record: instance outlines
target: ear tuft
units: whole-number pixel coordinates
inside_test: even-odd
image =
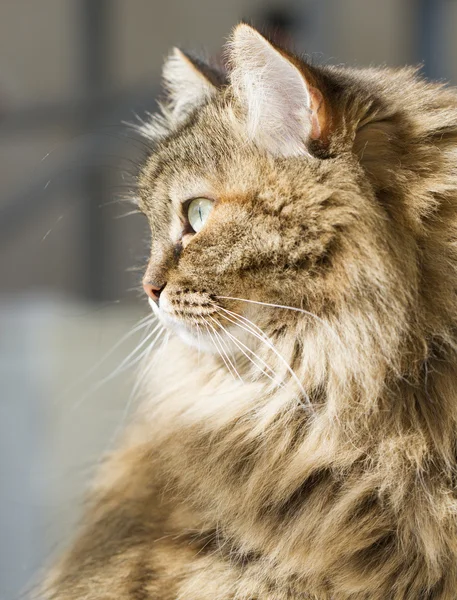
[[[202,104],[209,98],[216,93],[217,89],[205,70],[209,72],[209,68],[204,69],[202,64],[197,61],[186,54],[178,48],[174,48],[165,62],[163,69],[163,79],[168,95],[168,105],[167,114],[174,124],[181,120],[190,113],[193,109]]]
[[[308,145],[312,139],[317,139],[321,134],[321,125],[317,114],[322,103],[322,96],[318,90],[309,84],[304,75],[291,60],[249,25],[242,24],[236,27],[228,47],[231,69],[231,82],[234,94],[246,113],[246,123],[249,137],[258,144],[274,154],[288,156],[309,154]]]

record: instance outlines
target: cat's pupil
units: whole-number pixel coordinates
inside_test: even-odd
[[[205,224],[211,211],[213,207],[213,201],[207,198],[194,198],[190,203],[188,207],[188,215],[187,215],[189,223],[195,233],[199,232]]]

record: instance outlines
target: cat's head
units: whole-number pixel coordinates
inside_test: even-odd
[[[337,319],[343,308],[374,314],[382,303],[392,315],[403,294],[397,289],[400,274],[387,221],[353,149],[358,123],[347,118],[348,103],[343,83],[275,47],[250,26],[237,26],[228,47],[228,76],[222,75],[176,49],[167,61],[163,72],[168,94],[163,113],[143,129],[155,145],[140,174],[140,207],[149,220],[152,236],[150,259],[143,280],[152,308],[164,322],[194,345],[204,340],[229,351],[244,326],[244,339],[261,335],[260,328],[274,343],[288,334],[293,338],[298,327],[314,327],[326,319]],[[280,309],[260,303],[285,306],[304,311]],[[337,104],[346,101],[345,110]]]

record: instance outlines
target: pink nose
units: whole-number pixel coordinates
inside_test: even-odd
[[[143,282],[143,286],[144,290],[146,293],[153,301],[158,302],[160,295],[162,291],[165,286],[159,287],[149,282]]]

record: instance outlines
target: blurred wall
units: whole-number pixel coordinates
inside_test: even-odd
[[[167,2],[144,0],[5,0],[0,6],[0,206],[3,210],[4,229],[0,228],[4,248],[0,255],[0,280],[3,291],[16,293],[35,288],[106,299],[122,297],[139,279],[126,269],[144,263],[148,237],[141,221],[133,217],[116,224],[114,218],[126,210],[110,204],[120,188],[115,171],[136,172],[141,145],[125,136],[120,121],[134,119],[133,110],[153,109],[163,60],[173,44],[216,56],[234,24],[244,19],[264,27],[273,12],[289,15],[295,49],[312,54],[313,59],[361,65],[374,64],[398,65],[419,61],[419,9],[425,0],[292,0],[269,2],[262,0],[232,0],[228,2],[171,0]],[[435,0],[435,6],[444,4],[452,19],[447,19],[447,37],[453,39],[449,23],[457,18],[453,0]],[[99,165],[97,186],[86,175],[94,165]],[[96,33],[87,31],[91,21]]]

